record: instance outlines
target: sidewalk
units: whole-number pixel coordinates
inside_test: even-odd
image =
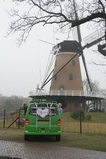
[[[9,158],[30,159],[106,159],[106,152],[95,151],[82,149],[58,146],[56,146],[56,141],[55,143],[49,142],[28,142],[20,143],[16,142],[4,141],[0,140],[0,156],[6,156],[11,157]],[[1,159],[1,157],[0,158]]]

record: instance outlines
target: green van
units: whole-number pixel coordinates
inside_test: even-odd
[[[28,140],[29,138],[29,136],[33,136],[50,135],[55,136],[57,141],[60,141],[61,133],[61,125],[60,114],[57,102],[55,101],[45,100],[42,99],[38,100],[34,100],[30,101],[29,106],[28,105],[26,116],[24,128],[24,140]]]

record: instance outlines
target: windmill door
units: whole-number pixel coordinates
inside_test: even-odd
[[[64,86],[60,86],[59,92],[60,90],[60,95],[64,95],[65,94],[64,91]]]

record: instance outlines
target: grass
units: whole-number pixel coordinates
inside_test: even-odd
[[[85,115],[85,121],[82,121],[82,132],[84,133],[98,135],[105,135],[106,133],[106,113],[98,113],[100,112],[96,113],[97,112],[93,113],[92,112],[90,113],[86,112]],[[71,117],[71,113],[73,112],[66,112],[68,113],[63,113],[61,118],[62,124],[62,131],[67,132],[75,133],[79,133],[80,131],[80,121],[76,120]],[[91,120],[86,120],[87,115],[91,115]]]
[[[8,128],[10,129],[4,128],[5,129],[1,128],[0,131],[0,140],[14,141],[23,142],[24,140],[24,129],[23,128],[19,129],[13,128]]]
[[[101,151],[106,152],[106,136],[95,135],[91,135],[75,133],[68,133],[62,132],[61,136],[61,140],[60,142],[56,142],[53,140],[54,141],[49,140],[45,141],[50,143],[48,144],[52,144],[55,145],[55,144],[59,146],[64,146],[78,148],[93,150]],[[21,142],[25,142],[24,139],[24,130],[23,128],[19,129],[9,128],[11,129],[5,129],[7,128],[3,129],[4,128],[0,129],[0,140],[12,141]],[[39,140],[36,141],[39,142]],[[30,140],[29,142],[31,142]],[[36,142],[35,140],[34,142]],[[41,143],[41,140],[40,141]]]
[[[62,133],[62,139],[60,143],[65,146],[73,147],[78,148],[93,150],[102,151],[106,152],[106,145],[105,147],[106,143],[106,136],[101,136],[97,135],[97,136],[92,135],[80,134],[73,133],[72,135],[72,133],[70,134]]]
[[[62,128],[61,141],[59,142],[50,142],[50,144],[55,144],[61,146],[65,146],[79,148],[93,150],[102,151],[106,152],[106,114],[104,113],[85,113],[85,117],[87,115],[91,115],[91,119],[90,121],[84,120],[86,121],[82,122],[82,134],[80,134],[80,122],[72,118],[71,117],[71,113],[69,112],[62,114],[61,119],[62,126],[60,127]],[[20,129],[16,128],[16,123],[14,123],[9,129],[5,128],[0,128],[0,140],[14,141],[21,142],[25,142],[24,139],[24,128],[21,127]],[[10,126],[8,125],[13,121],[10,121],[6,122],[6,127]]]

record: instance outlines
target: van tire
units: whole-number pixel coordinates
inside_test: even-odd
[[[24,140],[27,141],[28,141],[29,137],[29,136],[24,134]]]
[[[60,141],[61,136],[59,135],[56,136],[56,141]]]

